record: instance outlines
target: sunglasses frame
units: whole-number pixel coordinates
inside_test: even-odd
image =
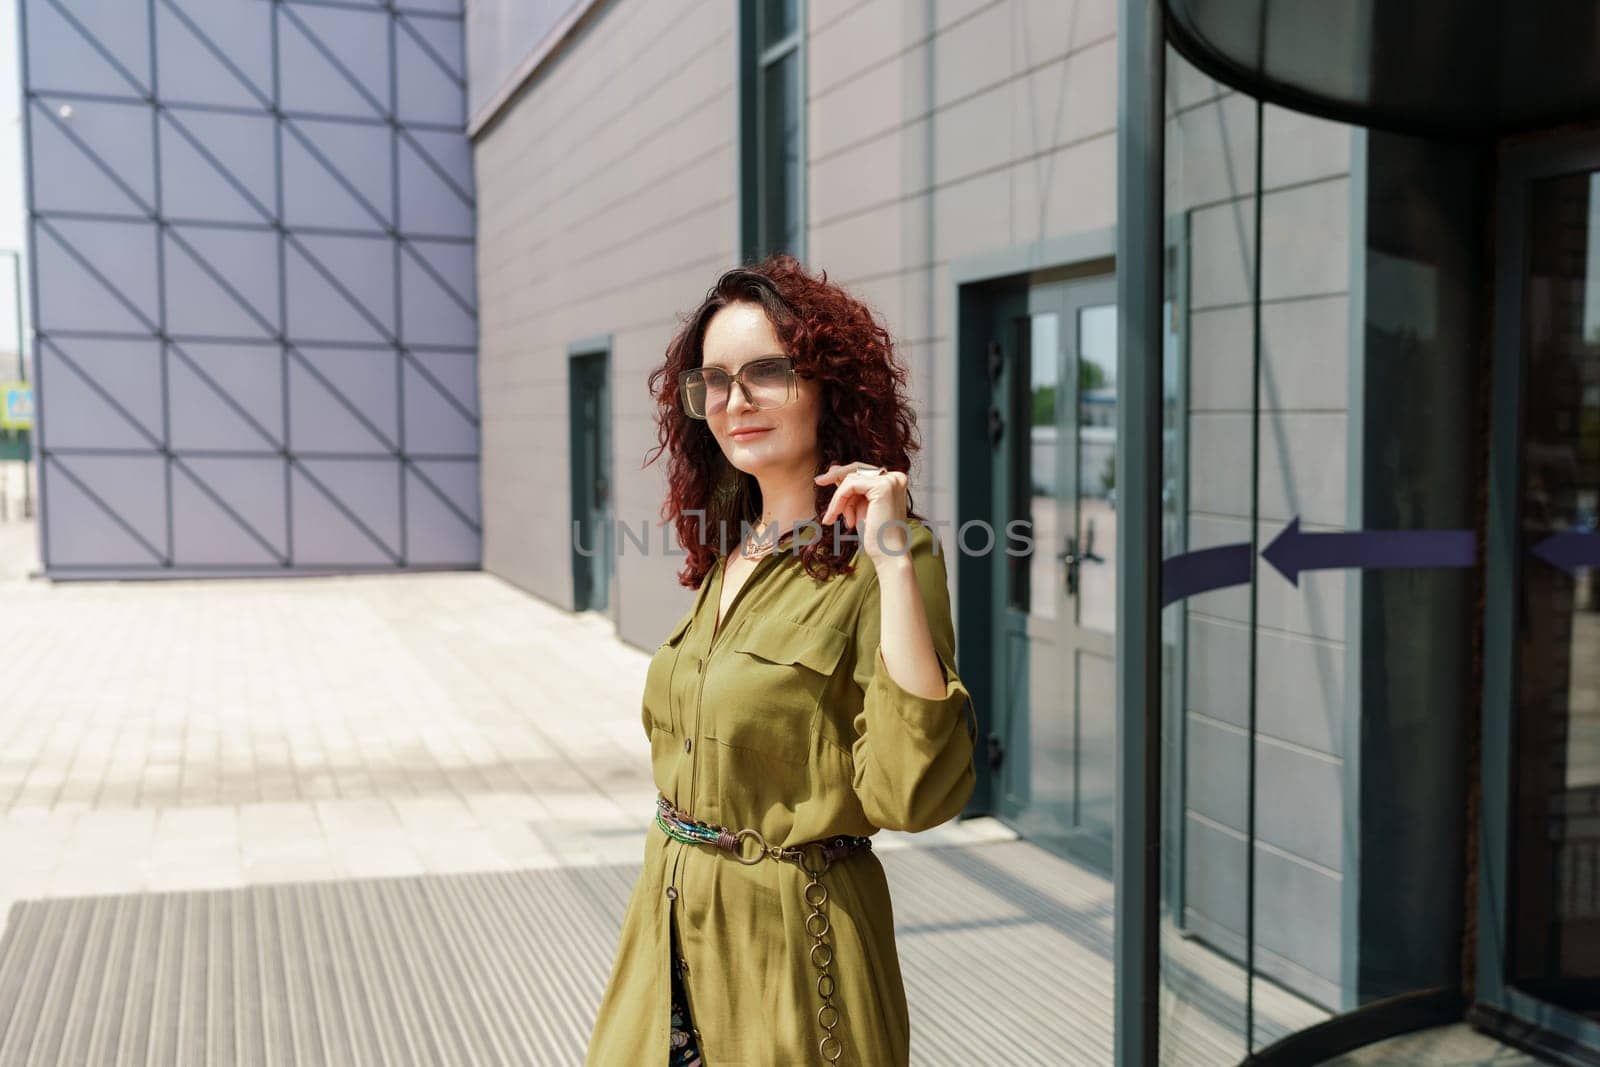
[[[713,369],[729,377],[728,389],[730,402],[735,385],[744,390],[747,401],[757,410],[771,410],[782,407],[794,400],[797,394],[796,383],[796,374],[792,358],[785,354],[774,354],[754,358],[741,365],[737,371],[730,374],[721,368],[694,367],[680,372],[678,381],[681,406],[688,416],[697,420],[704,421],[709,417],[704,414],[697,414],[690,409],[688,401],[688,384],[691,375]],[[770,361],[781,362],[785,370],[786,382],[786,397],[782,402],[768,407],[757,406],[753,396],[744,381],[743,376],[751,367]]]

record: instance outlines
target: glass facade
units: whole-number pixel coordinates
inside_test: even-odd
[[[1590,1062],[1600,1044],[1600,535],[1600,125],[1442,139],[1345,124],[1268,102],[1273,82],[1230,88],[1193,65],[1209,43],[1185,35],[1164,61],[1165,375],[1162,441],[1161,776],[1143,776],[1142,802],[1161,806],[1158,918],[1130,931],[1141,889],[1119,886],[1119,1018],[1155,993],[1161,1062],[1316,1062],[1387,1036],[1461,1020],[1563,1063]],[[1155,316],[1148,302],[1123,312],[1123,330]],[[1154,940],[1155,976],[1128,966]],[[1127,110],[1128,141],[1157,136]],[[1124,50],[1124,83],[1149,61]],[[1140,827],[1138,804],[1128,804],[1118,834]],[[1151,630],[1133,604],[1119,624]]]
[[[1600,1020],[1600,574],[1600,555],[1594,548],[1600,505],[1600,170],[1582,170],[1536,179],[1527,196],[1527,264],[1522,296],[1521,350],[1526,383],[1520,502],[1522,594],[1518,602],[1514,789],[1511,979],[1523,989]]]
[[[1341,570],[1306,573],[1293,582],[1264,565],[1259,552],[1293,521],[1307,534],[1343,530],[1348,518],[1350,132],[1330,124],[1316,124],[1226,89],[1168,54],[1167,215],[1173,233],[1167,297],[1179,335],[1169,435],[1183,443],[1163,481],[1185,487],[1173,510],[1178,544],[1164,547],[1163,556],[1248,545],[1255,579],[1221,586],[1168,604],[1166,678],[1162,952],[1163,1058],[1169,1062],[1231,1062],[1339,1011],[1343,1002],[1348,766],[1347,577]]]
[[[1162,849],[1160,946],[1161,1060],[1173,1063],[1234,1062],[1333,1017],[1385,998],[1447,986],[1459,975],[1463,904],[1463,744],[1474,710],[1469,627],[1476,575],[1470,567],[1391,567],[1362,557],[1364,532],[1472,529],[1477,356],[1463,360],[1462,282],[1473,270],[1472,250],[1454,247],[1451,227],[1477,210],[1468,165],[1452,190],[1433,188],[1456,158],[1272,105],[1218,83],[1169,50],[1166,128],[1167,346],[1162,558],[1170,563],[1231,551],[1248,564],[1163,607]],[[1319,561],[1311,544],[1345,546],[1346,561]]]

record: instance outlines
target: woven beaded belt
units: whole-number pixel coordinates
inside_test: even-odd
[[[758,829],[735,829],[697,821],[658,793],[656,823],[668,836],[687,843],[708,844],[727,852],[746,865],[754,865],[767,858],[794,862],[810,879],[804,890],[804,901],[812,909],[805,922],[806,933],[814,939],[809,958],[820,972],[816,984],[822,1003],[816,1016],[823,1035],[818,1043],[819,1052],[828,1063],[838,1063],[843,1053],[843,1043],[834,1033],[841,1015],[831,1002],[836,984],[828,969],[833,959],[832,947],[825,940],[832,926],[822,909],[829,895],[820,878],[834,862],[858,852],[871,851],[871,838],[852,835],[838,835],[786,848],[768,844]],[[754,839],[758,849],[749,853],[743,842]],[[820,856],[820,862],[811,865],[812,854]]]

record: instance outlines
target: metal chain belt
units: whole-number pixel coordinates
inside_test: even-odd
[[[742,863],[752,866],[767,858],[796,863],[810,878],[802,894],[811,911],[805,921],[806,933],[814,939],[809,955],[819,972],[816,984],[821,1003],[816,1015],[822,1035],[817,1049],[827,1063],[838,1064],[844,1051],[841,1039],[834,1033],[842,1017],[832,1001],[837,985],[829,970],[835,954],[826,939],[832,925],[822,909],[828,900],[828,889],[819,880],[835,860],[872,848],[870,837],[839,835],[787,848],[768,844],[757,829],[747,828],[737,830],[697,821],[658,794],[656,823],[669,837],[689,843],[710,844],[731,854]],[[753,838],[758,850],[747,854],[743,841]],[[813,865],[809,862],[814,849],[821,862]]]

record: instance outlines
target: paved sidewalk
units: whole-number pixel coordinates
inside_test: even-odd
[[[0,994],[0,1062],[75,1062],[84,1049],[120,1050],[103,1061],[252,1062],[293,1045],[293,1062],[352,1062],[326,1050],[365,1047],[376,1062],[436,1062],[388,1042],[460,1042],[461,1062],[530,1062],[509,1050],[543,1032],[553,1043],[533,1061],[567,1062],[586,1037],[610,963],[624,895],[636,872],[655,799],[638,705],[649,654],[618,642],[607,619],[562,612],[483,572],[256,580],[51,583],[32,578],[33,525],[0,521],[0,857]],[[875,839],[896,890],[896,922],[923,1062],[968,1062],[1002,1048],[1004,1062],[1106,1063],[1111,1053],[1111,884],[1022,840],[996,820],[980,817],[915,835],[884,831]],[[1221,1063],[1236,1046],[1238,969],[1201,946],[1173,940],[1168,978],[1183,989],[1185,1063]],[[1308,1026],[1326,1014],[1291,995],[1257,985],[1260,1038]],[[517,1013],[479,1032],[434,1018],[442,1003],[509,995]],[[503,946],[497,931],[565,906],[558,940]],[[394,1015],[350,1030],[350,1003]],[[497,1027],[505,1047],[493,1054],[467,1048]],[[544,959],[541,980],[517,976]]]
[[[35,544],[31,523],[0,522],[0,671],[7,697],[0,706],[0,856],[0,916],[12,900],[145,891],[215,889],[317,879],[438,874],[637,862],[655,794],[637,707],[649,654],[618,642],[607,619],[560,611],[485,573],[215,581],[52,583],[26,578]],[[918,835],[919,846],[1014,836],[991,819]],[[904,847],[906,835],[885,834],[881,848]]]

